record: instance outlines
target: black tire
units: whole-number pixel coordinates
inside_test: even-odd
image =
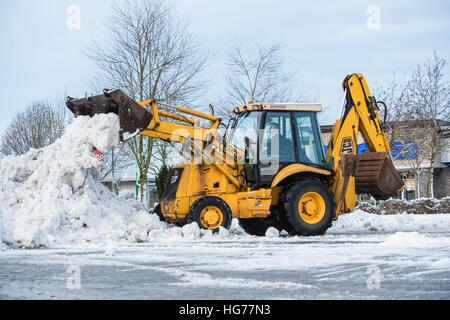
[[[265,236],[266,232],[269,227],[274,227],[280,231],[285,230],[289,232],[290,228],[286,221],[284,221],[284,218],[279,215],[279,209],[276,207],[272,207],[270,216],[266,218],[249,218],[245,219],[241,218],[238,219],[239,225],[243,228],[245,232],[251,235],[260,236]]]
[[[335,204],[333,195],[326,184],[314,179],[305,179],[296,182],[287,187],[282,197],[282,205],[283,209],[281,213],[289,224],[291,228],[290,233],[294,235],[301,235],[305,236],[320,235],[324,234],[331,225],[335,214]],[[318,215],[317,219],[321,219],[320,220],[308,223],[302,216],[299,209],[299,201],[306,193],[311,194],[311,193],[320,195],[324,205],[323,215]]]
[[[231,227],[232,218],[232,214],[230,209],[226,202],[220,198],[211,196],[202,198],[196,201],[189,211],[187,222],[189,223],[196,222],[200,228],[205,229],[209,229],[214,231],[218,231],[220,226],[221,226],[227,229]],[[208,207],[214,207],[220,212],[222,216],[222,221],[216,228],[215,225],[208,227],[202,219],[202,211]]]
[[[272,226],[271,221],[267,221],[268,218],[239,218],[238,221],[239,221],[239,225],[243,228],[245,232],[251,235],[258,236],[265,236],[265,234],[268,228]]]
[[[150,213],[152,214],[156,214],[159,217],[160,221],[166,222],[165,221],[165,219],[163,215],[161,210],[161,206],[159,202],[153,209]]]

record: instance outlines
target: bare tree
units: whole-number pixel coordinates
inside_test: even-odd
[[[439,138],[441,130],[441,123],[450,120],[450,84],[445,77],[444,72],[446,61],[438,56],[435,52],[432,60],[429,61],[422,65],[418,65],[412,74],[410,79],[406,85],[403,99],[402,100],[407,115],[407,119],[414,120],[427,120],[428,125],[426,139],[420,147],[429,150],[429,156],[428,158],[430,162],[428,176],[428,196],[432,196],[432,181],[436,156],[439,151]]]
[[[441,124],[449,120],[450,110],[449,102],[450,92],[449,82],[445,79],[444,70],[446,63],[444,59],[440,58],[434,53],[433,59],[422,65],[418,65],[406,82],[400,83],[393,77],[392,81],[377,87],[376,92],[377,100],[384,100],[388,106],[385,123],[388,137],[391,147],[397,142],[403,142],[401,150],[397,150],[400,155],[409,155],[409,157],[403,157],[408,163],[416,178],[416,188],[418,188],[419,173],[423,172],[425,163],[429,166],[427,188],[426,192],[428,196],[432,196],[432,180],[436,158],[440,148],[439,139],[441,132]],[[415,145],[414,158],[410,155],[410,145]]]
[[[424,130],[425,123],[420,121],[413,121],[407,120],[409,116],[404,104],[406,88],[405,82],[399,82],[394,73],[392,79],[382,84],[378,83],[375,86],[374,95],[378,101],[378,105],[380,108],[380,117],[383,121],[385,127],[386,133],[393,159],[408,166],[414,177],[416,195],[419,196],[419,178],[423,170],[426,159],[428,155],[427,148],[422,147],[426,139],[426,130]],[[382,101],[387,108],[383,108]]]
[[[171,144],[168,143],[162,140],[156,140],[154,143],[154,151],[152,160],[152,164],[150,169],[150,173],[155,176],[157,175],[160,170],[160,168],[164,163],[168,166],[170,165],[169,164],[167,160],[170,158]]]
[[[5,155],[18,155],[26,153],[29,149],[34,148],[36,149],[44,147],[52,143],[63,134],[66,123],[66,107],[59,103],[52,107],[49,101],[42,100],[34,102],[23,111],[18,113],[12,121],[1,139],[1,153]],[[57,102],[62,100],[60,98]]]
[[[376,99],[385,103],[387,109],[383,108],[383,104],[379,103],[380,111],[380,116],[385,126],[387,137],[391,150],[394,144],[398,139],[400,134],[401,126],[399,122],[403,121],[407,116],[407,112],[403,104],[405,89],[404,82],[399,82],[395,74],[393,74],[392,79],[382,84],[378,83],[376,85],[374,91]]]
[[[419,197],[422,192],[420,189],[420,176],[424,170],[430,155],[430,134],[429,136],[430,121],[426,120],[409,120],[407,121],[396,121],[395,125],[397,128],[396,142],[400,142],[401,145],[397,151],[397,158],[402,159],[401,161],[407,163],[409,168],[413,172],[415,181],[415,188],[416,196]]]
[[[282,47],[277,44],[273,44],[267,47],[259,46],[254,53],[246,54],[240,44],[235,43],[232,47],[227,64],[231,73],[226,79],[227,90],[225,96],[221,97],[216,104],[219,106],[218,110],[218,114],[224,118],[230,118],[233,106],[245,104],[250,101],[257,102],[286,102],[292,99],[299,103],[304,100],[303,95],[298,93],[295,95],[292,86],[293,73],[285,70],[281,53]]]
[[[118,194],[118,185],[121,180],[121,175],[133,162],[130,152],[128,144],[121,144],[108,152],[105,156],[105,160],[100,170],[101,174],[101,181],[103,181],[107,178],[111,180],[111,189],[114,193]]]
[[[96,87],[121,88],[134,99],[140,101],[148,99],[155,99],[173,104],[192,99],[208,84],[202,79],[201,72],[207,61],[207,57],[201,53],[200,49],[187,29],[187,26],[178,22],[173,7],[163,0],[151,1],[142,1],[130,0],[118,5],[112,5],[113,13],[108,28],[110,38],[108,46],[104,48],[97,44],[90,48],[88,54],[96,63],[100,71],[100,75],[96,80]],[[154,150],[154,139],[138,136],[129,141],[131,153],[137,164],[139,171],[139,178],[141,186],[145,186]],[[141,192],[141,202],[145,193]]]

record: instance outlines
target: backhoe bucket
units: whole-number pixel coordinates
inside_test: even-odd
[[[377,199],[387,199],[392,196],[395,196],[400,189],[404,184],[398,172],[395,168],[389,155],[387,152],[374,152],[370,153],[364,153],[355,155],[357,162],[355,176],[355,185],[357,194],[370,194]]]
[[[67,107],[74,113],[76,118],[79,115],[89,116],[91,117],[96,114],[107,113],[114,113],[119,116],[120,126],[120,140],[125,141],[136,135],[143,130],[147,128],[152,118],[151,112],[141,106],[127,95],[120,90],[109,91],[105,90],[103,94],[79,99],[68,97],[66,103]]]

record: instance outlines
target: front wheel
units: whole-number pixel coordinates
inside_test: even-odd
[[[289,187],[283,197],[283,214],[291,227],[291,233],[298,235],[310,236],[311,235],[321,235],[325,233],[327,229],[331,226],[334,215],[335,205],[333,195],[329,189],[328,186],[317,180],[311,179],[306,179],[296,182]]]
[[[199,225],[200,228],[213,230],[214,231],[218,231],[220,226],[229,229],[231,225],[232,219],[232,214],[230,209],[226,202],[220,198],[216,197],[205,197],[196,201],[192,207],[188,216],[188,223],[195,222]]]

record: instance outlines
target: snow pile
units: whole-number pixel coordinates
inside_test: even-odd
[[[415,232],[397,232],[389,237],[380,244],[384,246],[395,247],[412,247],[423,248],[433,246],[445,246],[448,244],[443,243],[440,238],[430,238],[423,234],[413,231]]]
[[[409,214],[403,213],[387,215],[377,215],[358,209],[353,212],[339,216],[338,220],[333,222],[332,226],[327,232],[327,234],[357,233],[378,232],[396,232],[401,231],[406,232],[420,230],[432,230],[438,232],[447,232],[450,228],[450,214],[434,214],[430,215],[418,214]]]
[[[66,129],[64,135],[51,145],[41,149],[32,149],[24,155],[4,157],[0,163],[0,241],[9,245],[32,247],[45,246],[52,242],[94,242],[123,239],[136,242],[145,241],[149,230],[167,227],[156,216],[147,214],[145,209],[139,202],[132,200],[120,199],[99,182],[99,173],[97,169],[100,163],[93,155],[93,147],[105,153],[119,143],[119,120],[116,114],[102,114],[92,117],[77,117]]]
[[[197,223],[193,222],[185,225],[180,228],[174,225],[164,223],[161,228],[155,228],[148,232],[148,239],[151,240],[170,240],[168,241],[179,239],[192,240],[207,239],[223,240],[233,238],[249,238],[253,237],[249,235],[238,225],[237,219],[233,219],[232,224],[229,230],[220,226],[218,231],[214,231],[200,228]]]
[[[358,208],[367,212],[378,214],[395,214],[402,213],[423,214],[427,214],[450,213],[450,195],[441,199],[431,198],[421,198],[409,201],[404,200],[400,199],[391,199],[384,201],[380,202],[377,206],[372,205],[366,202],[363,202],[358,205]]]

